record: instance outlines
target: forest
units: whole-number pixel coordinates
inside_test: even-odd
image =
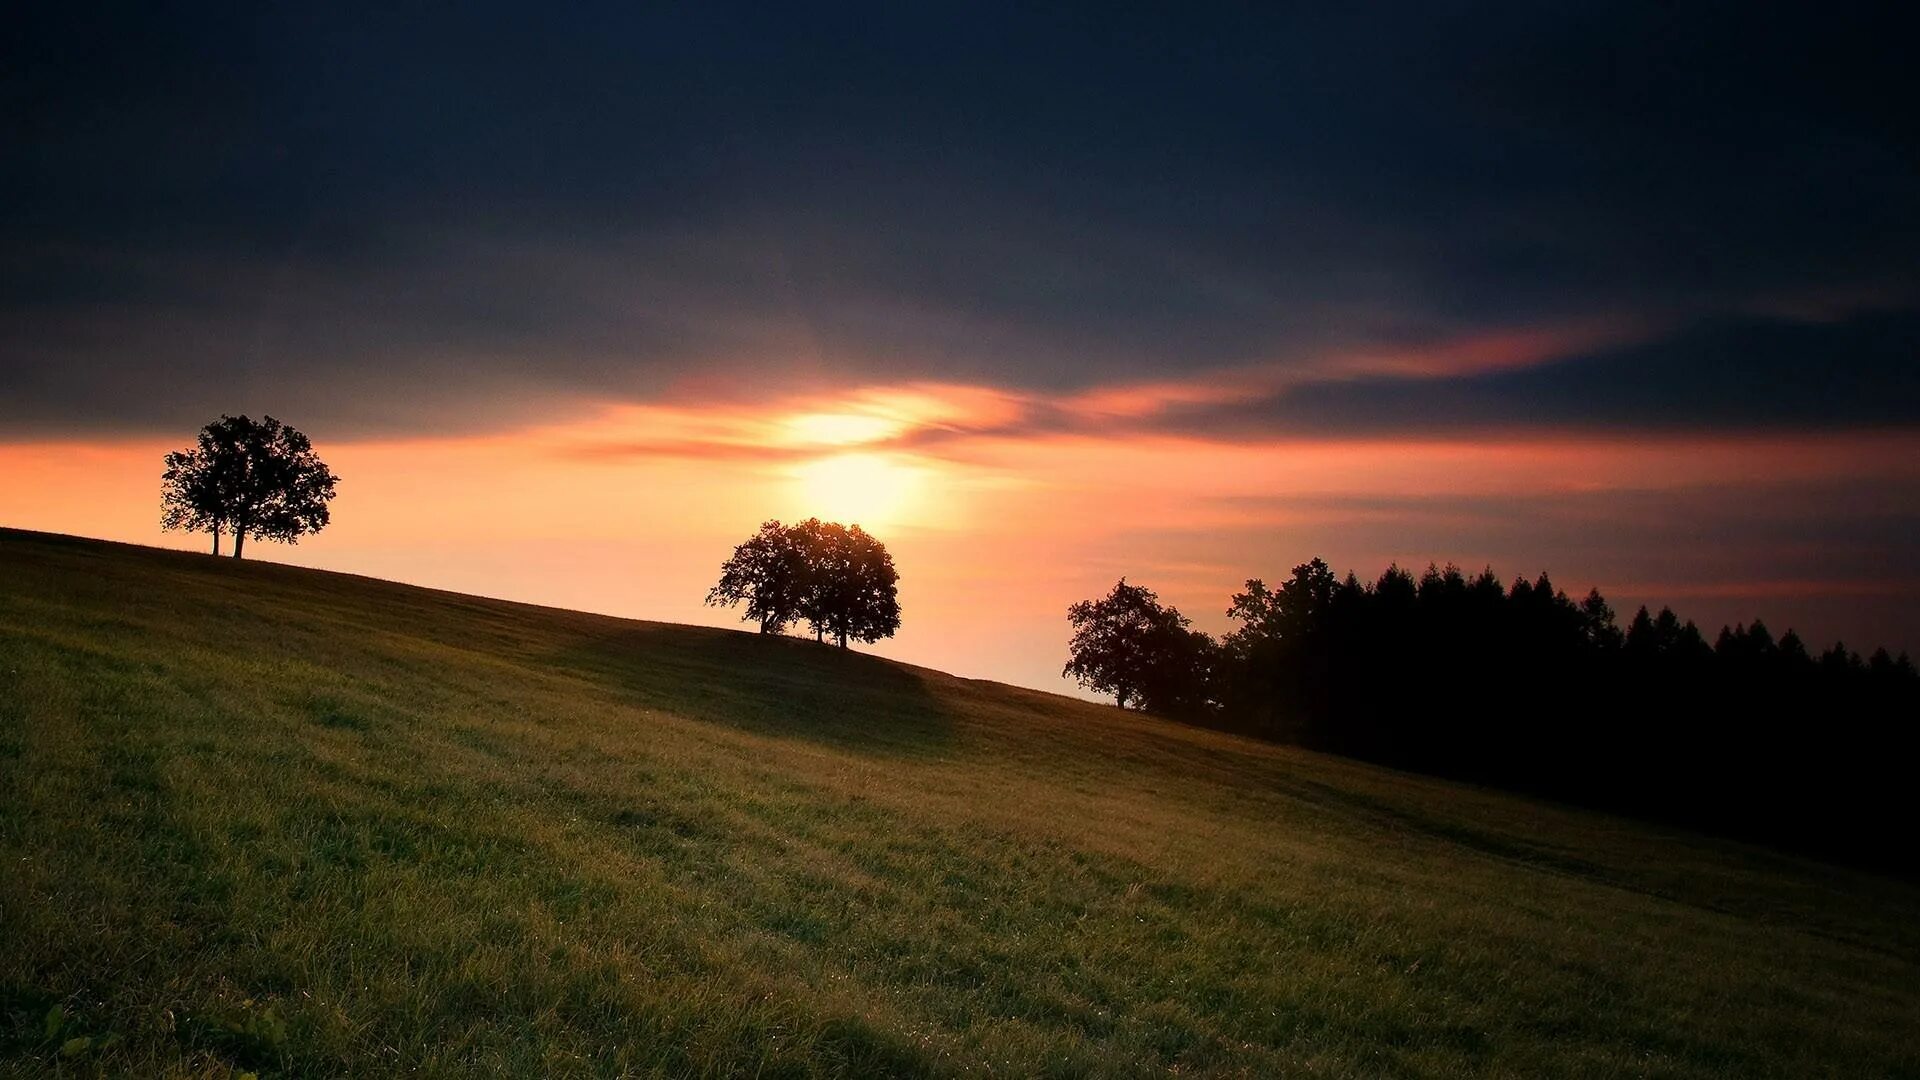
[[[1637,611],[1624,625],[1597,589],[1576,602],[1543,575],[1504,586],[1490,569],[1470,577],[1453,565],[1416,574],[1395,565],[1367,584],[1316,559],[1300,565],[1276,588],[1254,579],[1228,603],[1236,628],[1216,641],[1147,589],[1122,580],[1108,596],[1071,607],[1074,636],[1066,674],[1126,706],[1369,761],[1615,810],[1841,859],[1909,871],[1917,868],[1909,845],[1886,843],[1886,827],[1910,819],[1908,784],[1920,711],[1920,676],[1910,658],[1879,649],[1864,658],[1841,642],[1816,651],[1790,629],[1778,636],[1761,620],[1722,628],[1712,639],[1669,609]]]

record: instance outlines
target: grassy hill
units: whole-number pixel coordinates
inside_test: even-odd
[[[0,531],[0,1072],[91,1074],[824,1074],[1508,1076],[1920,1075],[1920,888],[1725,843],[1146,719],[1063,697],[966,680],[796,640],[580,615],[295,568]]]

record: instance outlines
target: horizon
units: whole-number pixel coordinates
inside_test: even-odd
[[[1814,645],[1920,652],[1920,206],[1908,182],[1920,137],[1896,103],[1912,78],[1888,15],[1556,10],[1474,20],[1408,7],[1393,18],[898,11],[824,13],[583,9],[562,22],[483,4],[446,18],[340,13],[35,13],[7,49],[21,162],[0,211],[8,255],[0,272],[0,525],[193,550],[204,538],[159,531],[159,459],[220,413],[272,414],[305,432],[342,479],[331,526],[297,545],[250,544],[248,556],[576,610],[697,625],[745,625],[700,603],[728,552],[765,520],[816,517],[864,525],[895,553],[905,621],[876,653],[961,674],[1065,693],[1066,608],[1127,577],[1218,634],[1233,591],[1319,555],[1342,573],[1449,563],[1602,591],[1620,612],[1668,606],[1706,631],[1759,618]]]

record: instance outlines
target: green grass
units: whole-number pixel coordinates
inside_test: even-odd
[[[965,680],[804,642],[539,609],[312,571],[19,533],[0,533],[0,1074],[826,1075],[1689,1076],[1920,1075],[1920,887],[1639,824],[1168,724],[1057,696]]]

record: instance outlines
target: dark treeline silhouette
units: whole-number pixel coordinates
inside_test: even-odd
[[[1565,799],[1827,855],[1914,871],[1920,867],[1907,844],[1886,844],[1885,830],[1912,818],[1908,783],[1920,720],[1920,677],[1910,659],[1879,649],[1866,659],[1838,643],[1817,653],[1790,630],[1776,639],[1762,621],[1722,629],[1711,644],[1693,623],[1642,608],[1623,626],[1597,589],[1576,602],[1544,575],[1503,586],[1490,570],[1469,577],[1455,567],[1430,567],[1421,576],[1393,566],[1371,583],[1336,575],[1315,558],[1275,588],[1255,579],[1229,601],[1236,628],[1219,641],[1189,630],[1184,616],[1124,579],[1108,597],[1070,608],[1074,634],[1066,673],[1128,705],[1379,763]]]
[[[897,594],[898,574],[886,546],[856,525],[849,526],[812,519],[790,525],[768,520],[754,536],[738,545],[722,567],[722,575],[705,600],[711,606],[745,605],[743,620],[757,622],[762,633],[782,633],[794,624],[805,620],[818,641],[831,634],[842,648],[851,640],[871,643],[893,634],[901,624]]]

